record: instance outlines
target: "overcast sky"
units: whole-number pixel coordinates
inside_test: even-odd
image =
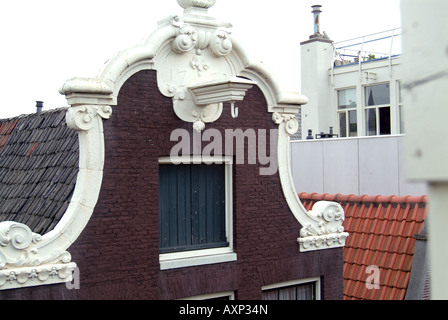
[[[171,15],[182,15],[182,9],[175,0],[20,0],[0,2],[0,28],[1,40],[0,60],[2,64],[0,82],[0,119],[35,112],[35,100],[42,100],[46,110],[67,105],[65,98],[57,92],[68,78],[94,76],[106,61],[120,51],[139,43],[157,27],[157,21]],[[280,83],[288,90],[300,91],[300,42],[306,40],[313,32],[313,19],[310,5],[322,4],[321,27],[335,42],[394,28],[400,27],[400,0],[378,0],[372,1],[356,0],[218,0],[216,5],[209,10],[210,14],[233,24],[233,36],[238,38],[251,55],[265,62],[276,75]]]

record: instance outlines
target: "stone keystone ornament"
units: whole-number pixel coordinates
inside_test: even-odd
[[[177,0],[178,3],[182,8],[186,9],[192,7],[204,8],[207,9],[215,5],[216,1],[217,0]]]

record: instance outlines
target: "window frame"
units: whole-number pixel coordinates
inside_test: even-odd
[[[391,135],[393,130],[392,121],[392,104],[391,97],[392,99],[391,90],[391,82],[381,82],[362,86],[362,94],[363,100],[362,98],[363,113],[362,111],[364,122],[364,135],[368,137],[369,136],[378,136]],[[367,97],[367,93],[366,95],[367,88],[377,86],[382,85],[389,85],[389,104],[379,104],[370,106],[366,104]],[[390,133],[386,134],[381,134],[381,128],[380,109],[389,107],[389,129]],[[367,111],[375,109],[375,134],[369,134],[369,127],[367,121]]]
[[[337,124],[339,135],[339,137],[343,138],[358,137],[358,126],[359,128],[358,119],[358,105],[357,86],[353,87],[341,88],[336,89],[336,95],[337,117]],[[340,108],[339,101],[339,92],[347,90],[354,90],[356,99],[356,106],[354,107]],[[356,131],[354,136],[350,135],[351,131],[350,130],[350,112],[355,112],[356,116]],[[343,134],[340,124],[340,115],[345,113],[345,131]]]
[[[230,291],[228,292],[224,292],[208,294],[201,295],[183,298],[177,300],[191,301],[191,300],[195,301],[220,300],[223,298],[227,298],[230,301],[235,300],[235,293],[234,291]]]
[[[405,134],[404,121],[403,115],[404,109],[402,95],[402,88],[401,81],[398,80],[397,83],[397,96],[398,116],[398,133],[401,134]]]
[[[314,290],[315,288],[314,297],[313,301],[314,300],[321,300],[321,278],[319,277],[310,277],[312,278],[307,278],[279,283],[268,285],[262,287],[262,293],[266,291],[277,290],[284,288],[309,284],[314,284]]]
[[[179,252],[165,253],[159,253],[159,257],[160,269],[163,270],[202,265],[234,261],[238,258],[234,251],[233,240],[233,158],[230,156],[204,156],[198,155],[196,156],[170,157],[160,157],[158,161],[159,165],[163,164],[224,164],[225,168],[225,223],[226,235],[229,245],[224,247],[205,249],[199,249]]]

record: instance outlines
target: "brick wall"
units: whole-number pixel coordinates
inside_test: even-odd
[[[170,133],[180,127],[192,132],[192,124],[181,121],[174,113],[171,100],[161,95],[157,87],[155,71],[141,71],[129,79],[122,88],[111,119],[104,122],[106,150],[106,159],[103,184],[99,200],[91,219],[81,236],[69,250],[80,269],[80,290],[68,290],[63,286],[53,286],[52,298],[111,299],[173,299],[216,292],[235,291],[237,299],[261,299],[261,287],[265,285],[317,276],[322,276],[322,299],[342,299],[342,249],[337,249],[300,253],[296,240],[301,227],[291,213],[284,198],[278,174],[270,176],[259,176],[259,165],[233,165],[234,244],[238,257],[237,261],[218,264],[160,271],[159,261],[158,218],[158,157],[169,155],[171,148],[178,142],[170,142]],[[205,127],[222,130],[231,128],[276,129],[259,88],[255,87],[248,92],[244,101],[239,104],[239,118],[233,119],[230,115],[230,107],[226,105],[221,119]],[[8,292],[9,297],[32,297],[38,295],[36,291],[45,290],[39,287]]]

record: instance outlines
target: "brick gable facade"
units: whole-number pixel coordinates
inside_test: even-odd
[[[63,285],[30,288],[0,292],[1,298],[40,298],[46,294],[55,299],[176,299],[206,294],[234,291],[236,299],[262,299],[262,286],[312,277],[321,277],[321,299],[342,299],[343,293],[342,273],[343,269],[342,248],[304,252],[300,252],[297,240],[301,227],[289,209],[283,194],[278,174],[270,176],[259,176],[259,165],[239,164],[233,166],[233,215],[234,249],[237,254],[237,261],[160,271],[159,256],[158,157],[169,155],[171,148],[177,143],[169,141],[172,130],[183,128],[191,133],[192,125],[177,118],[172,107],[172,100],[161,95],[157,86],[156,71],[146,70],[134,74],[122,87],[112,117],[103,123],[106,151],[103,183],[99,199],[90,221],[79,238],[71,247],[70,251],[80,270],[80,290],[69,290]],[[222,131],[226,129],[276,129],[261,90],[255,87],[248,91],[244,101],[238,104],[240,110],[238,119],[232,119],[227,104],[220,119],[207,127]]]

